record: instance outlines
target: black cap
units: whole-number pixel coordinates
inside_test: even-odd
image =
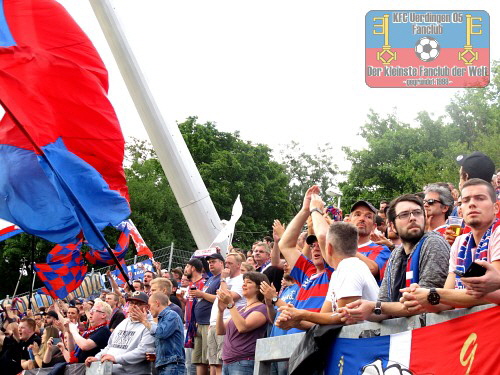
[[[206,257],[207,260],[212,259],[217,259],[222,261],[223,262],[225,261],[222,255],[218,253],[213,253],[215,254],[212,254]]]
[[[51,310],[47,312],[47,316],[50,316],[56,319],[57,320],[59,319],[58,315],[55,311]]]
[[[146,293],[138,291],[136,291],[131,294],[133,295],[126,299],[128,301],[134,300],[132,301],[138,301],[143,303],[148,304],[149,297],[148,296]]]
[[[360,200],[353,204],[351,208],[351,212],[353,212],[356,207],[360,205],[363,205],[367,207],[375,214],[377,214],[378,210],[369,202],[364,200]]]
[[[316,242],[318,241],[316,236],[315,234],[311,234],[306,237],[306,242],[308,245],[312,245]]]
[[[495,166],[493,161],[486,155],[478,151],[476,151],[468,155],[459,155],[456,159],[457,163],[462,166],[464,172],[468,174],[469,179],[474,178],[479,178],[484,180],[490,182],[495,171]]]

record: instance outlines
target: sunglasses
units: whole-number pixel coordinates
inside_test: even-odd
[[[423,203],[425,204],[432,205],[437,202],[442,204],[443,203],[439,200],[435,199],[431,199],[425,200],[424,198]]]

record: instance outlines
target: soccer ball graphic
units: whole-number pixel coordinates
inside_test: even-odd
[[[425,62],[429,62],[435,60],[439,55],[440,51],[440,47],[439,43],[435,38],[429,37],[423,37],[415,43],[415,53],[417,57],[421,60]]]

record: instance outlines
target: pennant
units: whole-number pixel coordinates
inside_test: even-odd
[[[134,224],[131,219],[130,219],[126,221],[128,227],[130,231],[130,236],[131,236],[137,251],[137,255],[140,256],[146,256],[151,259],[152,257],[153,259],[153,254],[145,242]]]
[[[123,168],[124,140],[115,112],[106,96],[108,88],[107,71],[92,43],[59,3],[53,0],[4,0],[0,5],[0,101],[7,112],[0,124],[0,195],[9,198],[1,201],[0,217],[18,226],[26,232],[56,243],[76,243],[80,231],[94,248],[106,248],[105,241],[100,231],[109,225],[115,226],[129,216],[128,196]]]

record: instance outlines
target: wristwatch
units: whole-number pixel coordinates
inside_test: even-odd
[[[234,303],[231,303],[227,305],[227,309],[232,309],[234,307]]]
[[[430,290],[427,299],[431,306],[432,305],[438,305],[440,302],[440,296],[436,290],[436,288],[430,288]]]
[[[314,208],[310,210],[310,214],[311,216],[313,212],[317,212],[321,215],[323,215],[323,212],[318,208]]]
[[[380,315],[382,314],[381,303],[382,303],[379,299],[376,303],[375,307],[373,311],[374,314],[376,315]]]
[[[273,300],[271,300],[273,305],[276,304],[279,298],[276,296],[271,299]]]

